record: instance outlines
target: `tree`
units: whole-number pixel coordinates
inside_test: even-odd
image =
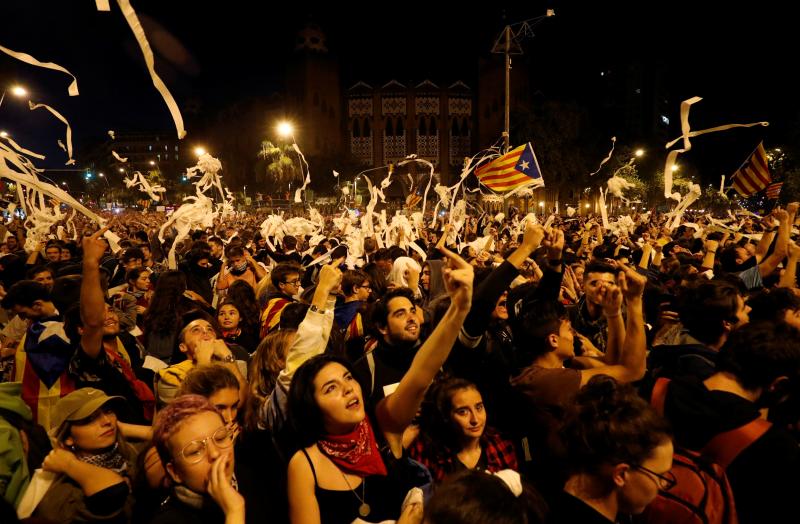
[[[268,187],[272,187],[277,190],[287,189],[293,182],[298,188],[304,182],[300,166],[301,160],[291,146],[287,145],[280,147],[267,140],[261,142],[261,148],[258,154],[259,160],[256,164],[256,172],[258,177],[266,182]]]

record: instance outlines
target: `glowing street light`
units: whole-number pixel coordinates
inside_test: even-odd
[[[293,136],[294,131],[294,127],[290,122],[286,121],[280,121],[277,126],[277,132],[280,137],[285,138],[289,138]]]
[[[202,147],[199,146],[194,148],[194,153],[199,157],[205,154],[206,154],[206,150]]]
[[[19,85],[13,85],[8,90],[4,89],[2,94],[0,97],[0,105],[2,105],[6,92],[9,91],[14,96],[20,98],[27,96],[28,92],[25,88]]]
[[[545,203],[544,201],[540,201],[539,203],[539,207],[544,207]]]
[[[5,138],[6,138],[10,135],[5,131],[0,131],[0,137]]]
[[[679,167],[677,164],[676,164],[672,166],[672,170],[673,172],[678,171]]]
[[[642,149],[637,149],[635,152],[635,156],[638,157],[642,157],[644,154],[644,150]]]
[[[122,173],[126,172],[125,171],[124,168],[119,168],[119,172]]]
[[[588,203],[585,204],[585,209],[589,209],[590,208],[590,204]]]
[[[149,165],[151,166],[155,166],[155,161],[151,160],[150,162],[149,160]]]

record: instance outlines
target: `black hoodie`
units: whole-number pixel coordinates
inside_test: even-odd
[[[773,425],[766,433],[740,453],[726,470],[734,495],[740,523],[781,522],[797,522],[798,516],[795,498],[800,491],[800,449],[797,443],[785,429]],[[696,379],[676,379],[670,383],[665,400],[664,412],[673,426],[675,445],[694,450],[700,450],[717,434],[737,428],[759,417],[759,411],[754,403],[733,393],[708,390],[703,383]]]

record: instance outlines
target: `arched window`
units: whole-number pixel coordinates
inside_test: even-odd
[[[460,133],[458,120],[454,118],[452,121],[451,128],[451,135],[454,136],[459,136]]]
[[[396,125],[396,136],[400,136],[404,134],[404,126],[402,118],[398,118]]]
[[[352,136],[355,137],[360,137],[361,133],[360,124],[358,120],[354,120],[353,125]]]
[[[394,130],[393,123],[391,118],[387,118],[386,121],[385,135],[388,136],[393,136],[394,134]]]
[[[437,121],[436,117],[431,117],[430,122],[429,130],[429,134],[432,136],[436,136],[438,133]]]
[[[371,130],[369,118],[364,120],[363,132],[363,136],[366,137],[370,137],[371,135]]]
[[[418,133],[420,136],[424,136],[428,134],[426,122],[424,117],[421,117],[419,121]]]

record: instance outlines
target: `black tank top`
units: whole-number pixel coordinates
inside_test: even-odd
[[[403,456],[397,460],[386,445],[381,450],[381,455],[387,468],[388,476],[374,475],[366,477],[352,490],[328,490],[319,486],[313,462],[305,449],[301,450],[310,465],[315,482],[315,492],[322,524],[349,524],[359,517],[370,522],[380,522],[386,520],[396,520],[399,516],[402,503],[411,488],[424,485],[429,481],[429,474],[425,468]],[[358,514],[362,503],[359,498],[363,499],[370,508],[369,514],[365,516]]]

